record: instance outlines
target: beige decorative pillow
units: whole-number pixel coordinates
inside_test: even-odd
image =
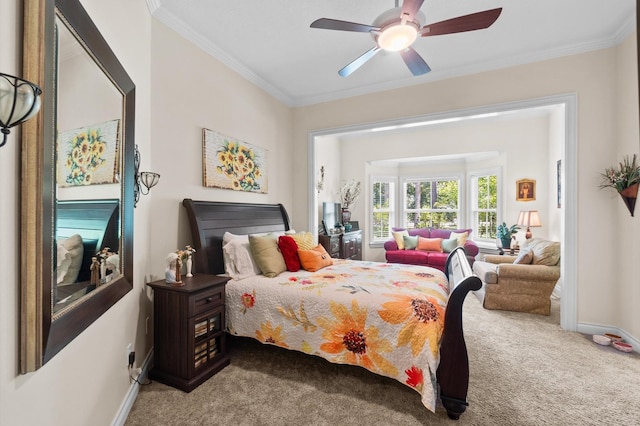
[[[457,238],[458,240],[458,246],[464,246],[468,238],[468,231],[467,233],[466,231],[461,233],[453,232],[450,233],[449,239]]]
[[[291,236],[295,241],[298,247],[298,249],[307,250],[313,249],[315,247],[314,242],[314,237],[312,232],[300,232],[292,234],[286,234]]]
[[[557,265],[560,259],[560,243],[552,241],[540,239],[531,239],[525,243],[525,247],[530,249],[533,255],[532,264],[537,265],[553,266]]]
[[[402,231],[392,231],[392,235],[397,244],[398,248],[398,249],[403,250],[405,249],[404,240],[403,236],[409,236],[407,229]]]
[[[249,235],[249,243],[253,258],[262,272],[262,274],[268,277],[274,277],[287,270],[284,259],[279,249],[276,236],[270,234],[263,236]]]

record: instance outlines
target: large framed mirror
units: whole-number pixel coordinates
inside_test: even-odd
[[[22,130],[21,281],[21,373],[35,371],[48,361],[133,288],[133,221],[135,85],[87,13],[78,0],[24,0],[24,78],[37,84],[43,89],[43,106],[38,118],[24,124]]]

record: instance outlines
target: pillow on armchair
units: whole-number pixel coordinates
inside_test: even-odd
[[[525,249],[519,252],[519,254],[514,261],[513,264],[531,264],[533,259],[533,254],[530,249]]]
[[[532,259],[531,264],[538,265],[553,266],[557,265],[560,259],[560,243],[552,241],[533,238],[524,242],[523,249],[532,252]]]

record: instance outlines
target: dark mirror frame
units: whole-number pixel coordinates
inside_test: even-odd
[[[25,374],[41,367],[133,288],[133,219],[135,92],[135,85],[81,4],[78,0],[24,0],[24,24],[23,77],[39,85],[43,90],[41,112],[22,126],[21,277],[21,342],[20,371]],[[123,273],[121,277],[84,297],[78,305],[54,318],[52,312],[53,256],[55,220],[55,179],[56,95],[54,25],[56,11],[76,34],[80,42],[122,94],[123,104],[121,203],[121,240],[120,255]]]

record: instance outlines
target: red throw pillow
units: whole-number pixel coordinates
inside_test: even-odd
[[[278,246],[283,256],[286,265],[288,270],[292,272],[299,271],[301,267],[300,260],[298,254],[298,246],[296,242],[292,237],[288,236],[280,236],[278,242]]]

